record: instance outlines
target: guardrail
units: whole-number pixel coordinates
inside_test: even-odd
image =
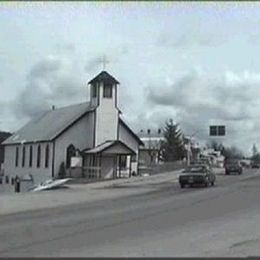
[[[140,166],[138,172],[139,170],[139,174],[141,175],[145,173],[148,173],[152,175],[161,173],[168,172],[181,169],[185,167],[186,166],[186,162],[180,161],[177,161],[173,162],[166,162],[162,164],[153,164],[144,166]]]

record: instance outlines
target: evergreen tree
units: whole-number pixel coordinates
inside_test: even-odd
[[[254,144],[252,148],[252,155],[251,160],[255,163],[260,163],[260,155],[257,148],[255,144]]]
[[[258,150],[255,144],[254,144],[252,148],[252,154],[253,158],[257,153],[258,155]]]
[[[174,161],[183,159],[185,154],[184,146],[183,141],[183,135],[177,124],[174,124],[172,119],[168,119],[170,120],[166,121],[164,131],[163,130],[165,140],[162,143],[162,157],[164,161]]]

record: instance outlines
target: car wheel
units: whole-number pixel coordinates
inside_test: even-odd
[[[229,175],[229,172],[228,171],[224,172],[227,174],[225,175]]]
[[[215,184],[213,180],[211,183],[211,186],[214,186]]]
[[[180,187],[183,188],[184,188],[184,184],[180,184]]]

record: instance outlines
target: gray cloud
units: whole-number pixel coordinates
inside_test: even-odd
[[[228,41],[229,37],[228,33],[218,31],[214,31],[214,33],[205,31],[198,30],[194,30],[190,31],[188,30],[180,34],[177,34],[173,32],[165,32],[161,34],[157,40],[156,45],[158,46],[162,46],[178,48],[186,48],[191,46],[212,47],[220,45]]]
[[[245,75],[238,79],[230,79],[230,75],[226,77],[216,79],[205,76],[200,76],[194,72],[185,74],[171,85],[166,86],[164,89],[160,90],[160,86],[151,86],[146,89],[148,104],[154,105],[167,106],[172,106],[180,110],[190,114],[203,113],[204,117],[211,118],[220,118],[224,120],[243,120],[252,118],[254,115],[255,105],[260,105],[258,99],[254,98],[256,94],[260,94],[260,90],[258,86],[260,82],[260,78],[253,75]]]
[[[86,72],[93,71],[99,68],[101,69],[102,67],[104,56],[105,55],[97,55],[97,56],[89,60],[88,61],[85,67],[85,70]]]
[[[30,119],[36,117],[43,112],[50,109],[52,105],[58,107],[79,102],[87,101],[88,97],[88,90],[86,86],[86,82],[87,76],[83,68],[79,67],[77,60],[70,56],[62,54],[54,56],[49,56],[39,61],[33,65],[27,76],[24,88],[14,101],[6,107],[10,107],[10,114],[15,115],[16,120],[20,120],[24,121],[25,118]],[[97,57],[88,61],[89,66],[93,68],[98,66],[102,60],[103,56],[97,56]],[[124,91],[121,95],[122,100],[130,100],[131,96]],[[126,48],[122,48],[119,52],[125,52]],[[110,60],[115,61],[116,57]]]
[[[163,83],[154,85],[154,84],[149,85],[146,90],[146,96],[147,110],[141,113],[135,119],[135,124],[137,128],[141,129],[142,125],[147,125],[147,128],[152,127],[157,128],[164,125],[165,120],[172,118],[177,122],[179,122],[181,127],[185,134],[190,135],[196,133],[197,140],[211,140],[208,134],[208,127],[212,124],[223,124],[227,126],[227,136],[219,141],[245,147],[248,143],[259,139],[258,133],[260,125],[260,102],[258,98],[260,95],[260,74],[245,72],[242,74],[236,74],[231,72],[227,72],[223,75],[215,76],[197,72],[193,70],[182,75],[181,77],[172,79],[172,84]],[[245,135],[250,132],[250,138]]]
[[[87,91],[84,87],[83,75],[81,73],[74,62],[63,57],[57,56],[59,57],[50,56],[40,61],[33,66],[27,77],[27,81],[24,89],[23,90],[14,101],[12,108],[13,113],[15,114],[17,119],[25,117],[32,118],[49,109],[52,105],[56,105],[60,106],[80,100],[85,101],[82,97],[87,97]]]
[[[61,60],[53,57],[48,57],[50,58],[47,58],[38,62],[38,63],[34,65],[30,72],[28,76],[28,79],[31,80],[31,78],[43,78],[52,76],[49,74],[54,74],[58,72],[62,65],[61,62]]]
[[[55,47],[58,52],[73,53],[76,51],[76,48],[74,44],[73,43],[61,44],[60,43],[55,46]]]

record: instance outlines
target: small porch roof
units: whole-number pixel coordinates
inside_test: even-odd
[[[130,155],[134,155],[136,154],[134,150],[133,150],[120,140],[109,140],[111,141],[107,141],[91,149],[83,151],[83,154],[107,154],[114,155],[118,154]]]

